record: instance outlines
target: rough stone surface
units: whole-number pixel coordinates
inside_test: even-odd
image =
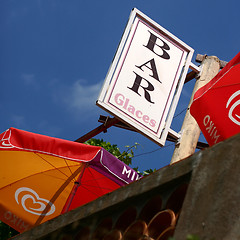
[[[240,141],[240,135],[239,135],[224,142],[220,143],[209,149],[201,152],[194,156],[200,159],[198,166],[194,169],[189,187],[186,195],[177,227],[174,236],[176,240],[186,239],[187,234],[192,234],[197,236],[202,240],[235,240],[240,239],[240,209],[239,205],[240,199],[240,149],[239,145]]]

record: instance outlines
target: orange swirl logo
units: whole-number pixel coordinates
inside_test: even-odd
[[[53,214],[55,211],[55,205],[48,200],[43,198],[40,198],[38,194],[33,190],[29,188],[25,187],[20,187],[22,188],[17,189],[15,193],[15,199],[18,204],[22,204],[21,205],[24,209],[26,211],[35,215],[38,215],[45,216]],[[50,207],[49,211],[47,213],[43,213],[43,212],[46,208],[48,204]],[[32,201],[32,207],[27,206],[27,200],[30,201],[28,200]],[[22,196],[20,197],[19,198],[20,193],[24,193],[20,195]]]
[[[240,95],[240,90],[237,91],[231,95],[231,96],[228,100],[227,105],[226,103],[226,108],[228,108],[231,102],[235,102],[232,105],[229,110],[228,117],[229,117],[231,121],[240,126],[240,115],[239,115],[235,113],[233,113],[233,112],[238,105],[240,105],[240,99],[236,101],[236,97]]]

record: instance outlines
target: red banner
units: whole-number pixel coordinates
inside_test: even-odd
[[[207,84],[201,88],[195,93],[194,97],[193,102],[190,108],[190,112],[197,122],[205,137],[210,146],[211,146],[240,132],[240,52]]]

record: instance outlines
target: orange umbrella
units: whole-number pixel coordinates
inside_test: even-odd
[[[63,213],[82,205],[137,179],[138,175],[135,171],[102,148],[50,137],[19,130],[14,128],[10,128],[0,135],[0,159],[1,163],[0,174],[0,220],[4,222],[20,232],[26,231],[32,227],[51,219]]]

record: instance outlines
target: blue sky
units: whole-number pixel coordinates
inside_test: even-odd
[[[98,119],[100,114],[109,115],[97,107],[95,103],[108,70],[117,48],[132,8],[137,8],[193,48],[195,52],[192,62],[194,62],[196,54],[214,55],[225,61],[231,60],[239,51],[240,36],[239,23],[239,0],[217,1],[209,0],[195,1],[123,0],[119,1],[111,0],[46,0],[0,0],[0,78],[1,82],[0,99],[0,109],[1,113],[0,132],[4,131],[10,127],[14,127],[33,132],[70,140],[76,139],[100,125]],[[158,169],[169,164],[174,147],[172,143],[167,142],[166,147],[162,148],[139,134],[112,127],[107,133],[96,136],[119,146],[122,151],[125,145],[133,145],[136,141],[140,144],[135,152],[132,166],[139,166],[140,170],[152,168]],[[194,81],[185,85],[176,111],[176,115],[187,107]],[[179,132],[184,114],[175,117],[171,128]]]

